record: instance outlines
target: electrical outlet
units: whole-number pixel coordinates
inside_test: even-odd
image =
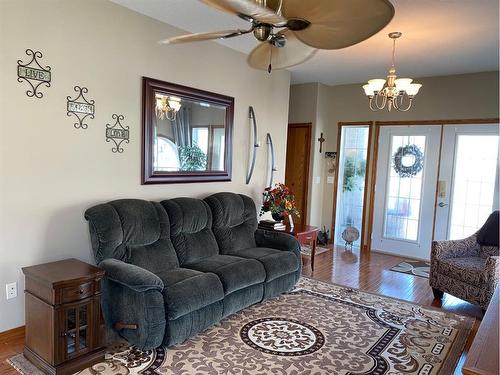
[[[17,283],[16,282],[12,283],[6,284],[6,296],[7,300],[18,297],[17,296]]]

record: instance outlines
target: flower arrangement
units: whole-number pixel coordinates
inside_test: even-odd
[[[285,185],[281,183],[277,183],[274,188],[266,188],[263,194],[264,199],[262,208],[261,209],[261,214],[270,211],[274,220],[280,221],[284,216],[293,215],[300,218],[300,214],[295,204],[295,197],[293,192]]]

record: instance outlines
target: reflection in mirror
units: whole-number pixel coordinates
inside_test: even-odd
[[[165,183],[215,181],[231,181],[231,171],[232,131],[234,107],[234,99],[231,97],[143,77],[143,183]]]
[[[182,171],[224,171],[225,131],[226,108],[222,106],[196,101],[167,96],[156,91],[155,95],[157,104],[156,109],[154,136],[154,171],[165,171],[169,172]]]

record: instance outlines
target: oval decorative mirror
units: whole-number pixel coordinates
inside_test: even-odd
[[[234,110],[234,98],[201,90],[143,77],[143,149],[142,184],[224,181],[231,181],[232,133]]]

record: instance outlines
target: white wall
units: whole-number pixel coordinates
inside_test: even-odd
[[[415,100],[413,108],[407,112],[390,112],[385,111],[373,112],[368,108],[368,101],[362,90],[362,83],[349,85],[327,86],[315,83],[307,84],[291,85],[290,98],[289,122],[295,122],[297,118],[302,122],[316,122],[316,139],[323,130],[326,141],[322,148],[327,151],[337,151],[337,122],[407,120],[433,120],[454,119],[499,118],[499,76],[498,72],[490,72],[447,76],[418,78],[414,80],[424,85]],[[328,229],[331,225],[333,202],[333,184],[328,184],[326,180],[326,171],[324,154],[319,154],[316,150],[313,154],[313,163],[318,174],[321,173],[323,195],[311,195],[310,206],[310,222],[314,225],[325,225]],[[317,92],[312,96],[311,91]],[[318,142],[314,139],[316,146]]]
[[[95,204],[113,199],[129,197],[156,200],[181,196],[203,197],[217,191],[232,191],[248,194],[258,200],[265,185],[265,149],[260,150],[251,186],[245,185],[249,140],[248,106],[253,105],[257,115],[261,143],[265,144],[264,134],[271,132],[275,145],[278,170],[276,180],[284,180],[290,77],[288,72],[276,71],[271,75],[249,68],[246,63],[246,56],[215,43],[203,43],[179,46],[158,46],[157,41],[183,32],[104,0],[1,0],[0,8],[0,204],[0,332],[24,324],[23,277],[20,267],[70,257],[91,261],[91,252],[87,225],[83,217],[85,209]],[[232,182],[141,186],[141,76],[146,76],[219,93],[235,97],[233,176]],[[42,63],[52,66],[53,81],[51,88],[42,88],[43,99],[28,98],[25,93],[28,84],[16,81],[16,63],[19,58],[26,62],[26,48],[43,51]],[[96,115],[86,131],[73,128],[74,119],[66,116],[66,95],[74,95],[74,85],[82,85],[89,88],[88,98],[96,100]],[[130,126],[130,144],[124,144],[124,154],[112,154],[110,143],[105,143],[105,125],[111,122],[112,113],[125,115],[124,124]],[[19,297],[6,301],[4,284],[18,281]]]

